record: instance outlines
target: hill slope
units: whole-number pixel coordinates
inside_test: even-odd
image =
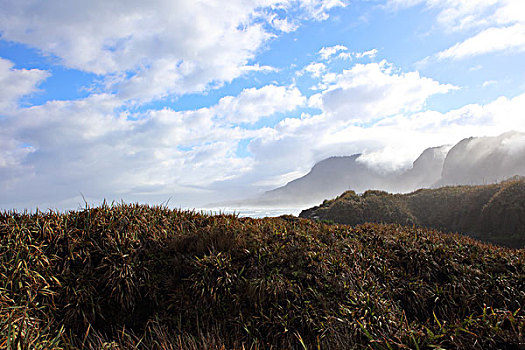
[[[431,185],[440,179],[441,171],[448,146],[428,148],[413,162],[413,167],[399,174],[383,174],[369,168],[366,163],[358,161],[362,154],[348,156],[330,157],[315,164],[307,174],[290,182],[283,186],[266,192],[257,198],[231,202],[227,203],[235,206],[283,206],[312,205],[327,198],[331,198],[349,189],[353,189],[358,192],[373,188],[387,189],[398,192],[403,192]]]
[[[382,172],[370,167],[361,159],[361,154],[341,157],[331,157],[316,163],[309,173],[280,187],[265,193],[256,198],[229,202],[223,204],[241,207],[264,206],[262,207],[311,206],[326,199],[334,197],[347,190],[352,190],[358,193],[371,189],[401,193],[413,191],[420,188],[433,188],[450,185],[478,185],[496,183],[517,175],[525,175],[525,132],[510,131],[498,136],[490,137],[472,137],[464,139],[452,147],[447,145],[425,149],[413,163],[411,168],[396,173]]]
[[[66,214],[46,213],[28,214],[0,213],[0,348],[42,349],[46,348],[119,349],[302,349],[429,348],[464,349],[518,349],[525,340],[525,311],[521,309],[525,302],[525,252],[485,245],[462,236],[441,234],[431,230],[372,224],[355,227],[323,224],[292,217],[254,219],[223,215],[214,216],[135,205],[120,205],[112,207],[105,206]]]
[[[366,165],[355,161],[361,156],[357,154],[352,156],[338,157],[333,157],[325,159],[314,165],[310,172],[304,176],[288,183],[284,186],[267,192],[258,199],[259,202],[272,203],[314,203],[321,199],[332,197],[350,188],[367,188],[371,184],[378,187],[384,180],[383,176],[370,171]]]
[[[493,137],[472,137],[464,139],[451,148],[444,161],[441,179],[436,184],[436,186],[451,185],[475,185],[496,183],[515,175],[525,175],[525,133],[512,131]]]
[[[361,197],[352,191],[347,191],[334,200],[326,201],[321,205],[302,211],[300,216],[306,218],[312,218],[353,225],[368,222],[397,223],[433,228],[449,232],[461,232],[482,240],[517,248],[525,247],[525,179],[515,179],[492,185],[443,187],[436,189],[423,189],[407,194],[391,194],[380,191],[367,191]]]

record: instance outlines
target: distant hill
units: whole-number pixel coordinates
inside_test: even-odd
[[[525,341],[525,252],[487,245],[459,235],[448,235],[432,230],[394,225],[368,224],[354,227],[321,223],[289,216],[263,219],[241,218],[231,215],[208,216],[193,212],[138,205],[105,206],[66,213],[0,213],[0,273],[2,283],[0,297],[0,349],[179,349],[184,350],[207,349],[462,349],[522,349]],[[514,191],[507,187],[494,201],[508,202]],[[368,193],[368,198],[381,197],[380,193]]]
[[[420,188],[433,188],[449,185],[478,185],[496,183],[516,175],[525,175],[525,133],[511,131],[495,137],[473,137],[465,139],[453,146],[445,145],[426,149],[413,163],[412,167],[400,173],[381,173],[369,167],[366,162],[360,161],[361,153],[349,156],[327,158],[315,164],[309,173],[282,186],[249,200],[237,201],[236,205],[277,207],[289,205],[313,205],[325,199],[332,198],[347,190],[352,190],[358,193],[371,189],[400,193],[410,192]]]
[[[444,145],[445,146],[434,147],[426,149],[422,153],[414,162],[411,168],[400,174],[393,177],[388,186],[382,189],[397,192],[409,192],[421,188],[429,187],[431,186],[440,180],[443,167],[450,146]],[[375,187],[370,187],[366,189],[377,188]]]
[[[256,200],[268,203],[294,203],[298,202],[303,203],[313,203],[317,202],[321,199],[333,197],[350,188],[365,189],[371,186],[381,186],[385,179],[382,175],[372,171],[364,164],[356,161],[361,155],[356,153],[356,155],[339,157],[331,157],[321,161],[314,166],[309,173],[302,177],[294,180],[279,188],[266,192]]]
[[[313,205],[327,198],[332,198],[349,189],[359,192],[363,192],[371,188],[379,188],[397,192],[403,192],[430,185],[439,180],[446,152],[451,147],[445,146],[428,148],[415,160],[411,169],[399,174],[389,174],[379,173],[371,169],[363,162],[357,161],[362,154],[357,154],[350,156],[331,157],[316,163],[309,173],[300,178],[294,180],[283,186],[267,192],[256,198],[231,202],[235,205],[262,206]]]
[[[363,195],[358,195],[353,191],[347,191],[335,199],[326,201],[321,205],[302,211],[299,217],[323,220],[330,220],[335,222],[354,225],[367,222],[392,223],[434,228],[447,232],[460,232],[485,241],[517,248],[525,247],[525,179],[518,177],[498,184],[474,186],[451,186],[434,189],[423,189],[407,194],[392,194],[381,191],[366,191]]]

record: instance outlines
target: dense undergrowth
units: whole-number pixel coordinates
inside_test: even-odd
[[[459,235],[441,234],[435,231],[395,225],[368,224],[355,227],[323,224],[292,217],[253,219],[225,215],[209,216],[191,212],[136,205],[104,206],[65,214],[51,213],[24,214],[9,212],[0,214],[0,349],[279,349],[402,349],[521,349],[525,341],[525,259],[524,251],[486,245]]]
[[[347,191],[337,198],[332,200],[328,200],[319,206],[305,210],[299,216],[318,219],[353,225],[369,222],[392,223],[434,228],[446,232],[460,232],[481,240],[514,248],[525,248],[525,179],[517,178],[497,184],[474,186],[450,186],[434,189],[423,189],[407,194],[392,194],[382,191],[366,191],[363,195],[359,195],[352,191]]]

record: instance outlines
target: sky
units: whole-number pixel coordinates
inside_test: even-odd
[[[167,204],[172,207],[200,207],[207,203],[254,196],[307,173],[315,163],[327,157],[363,153],[360,161],[385,173],[407,168],[426,147],[452,144],[470,136],[494,136],[510,130],[525,131],[525,2],[521,0],[155,0],[70,0],[0,0],[0,210],[73,209],[106,201]]]

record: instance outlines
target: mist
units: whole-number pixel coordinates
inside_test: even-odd
[[[283,186],[266,192],[258,197],[225,203],[232,206],[269,207],[302,207],[316,205],[324,200],[334,198],[348,190],[352,190],[358,193],[373,189],[397,193],[406,193],[422,188],[433,188],[450,185],[478,185],[496,183],[517,175],[525,177],[525,132],[510,131],[498,136],[490,137],[474,137],[466,138],[454,145],[443,145],[425,149],[407,170],[388,171],[370,162],[361,153],[349,156],[329,157],[319,162],[305,175],[289,182]]]

